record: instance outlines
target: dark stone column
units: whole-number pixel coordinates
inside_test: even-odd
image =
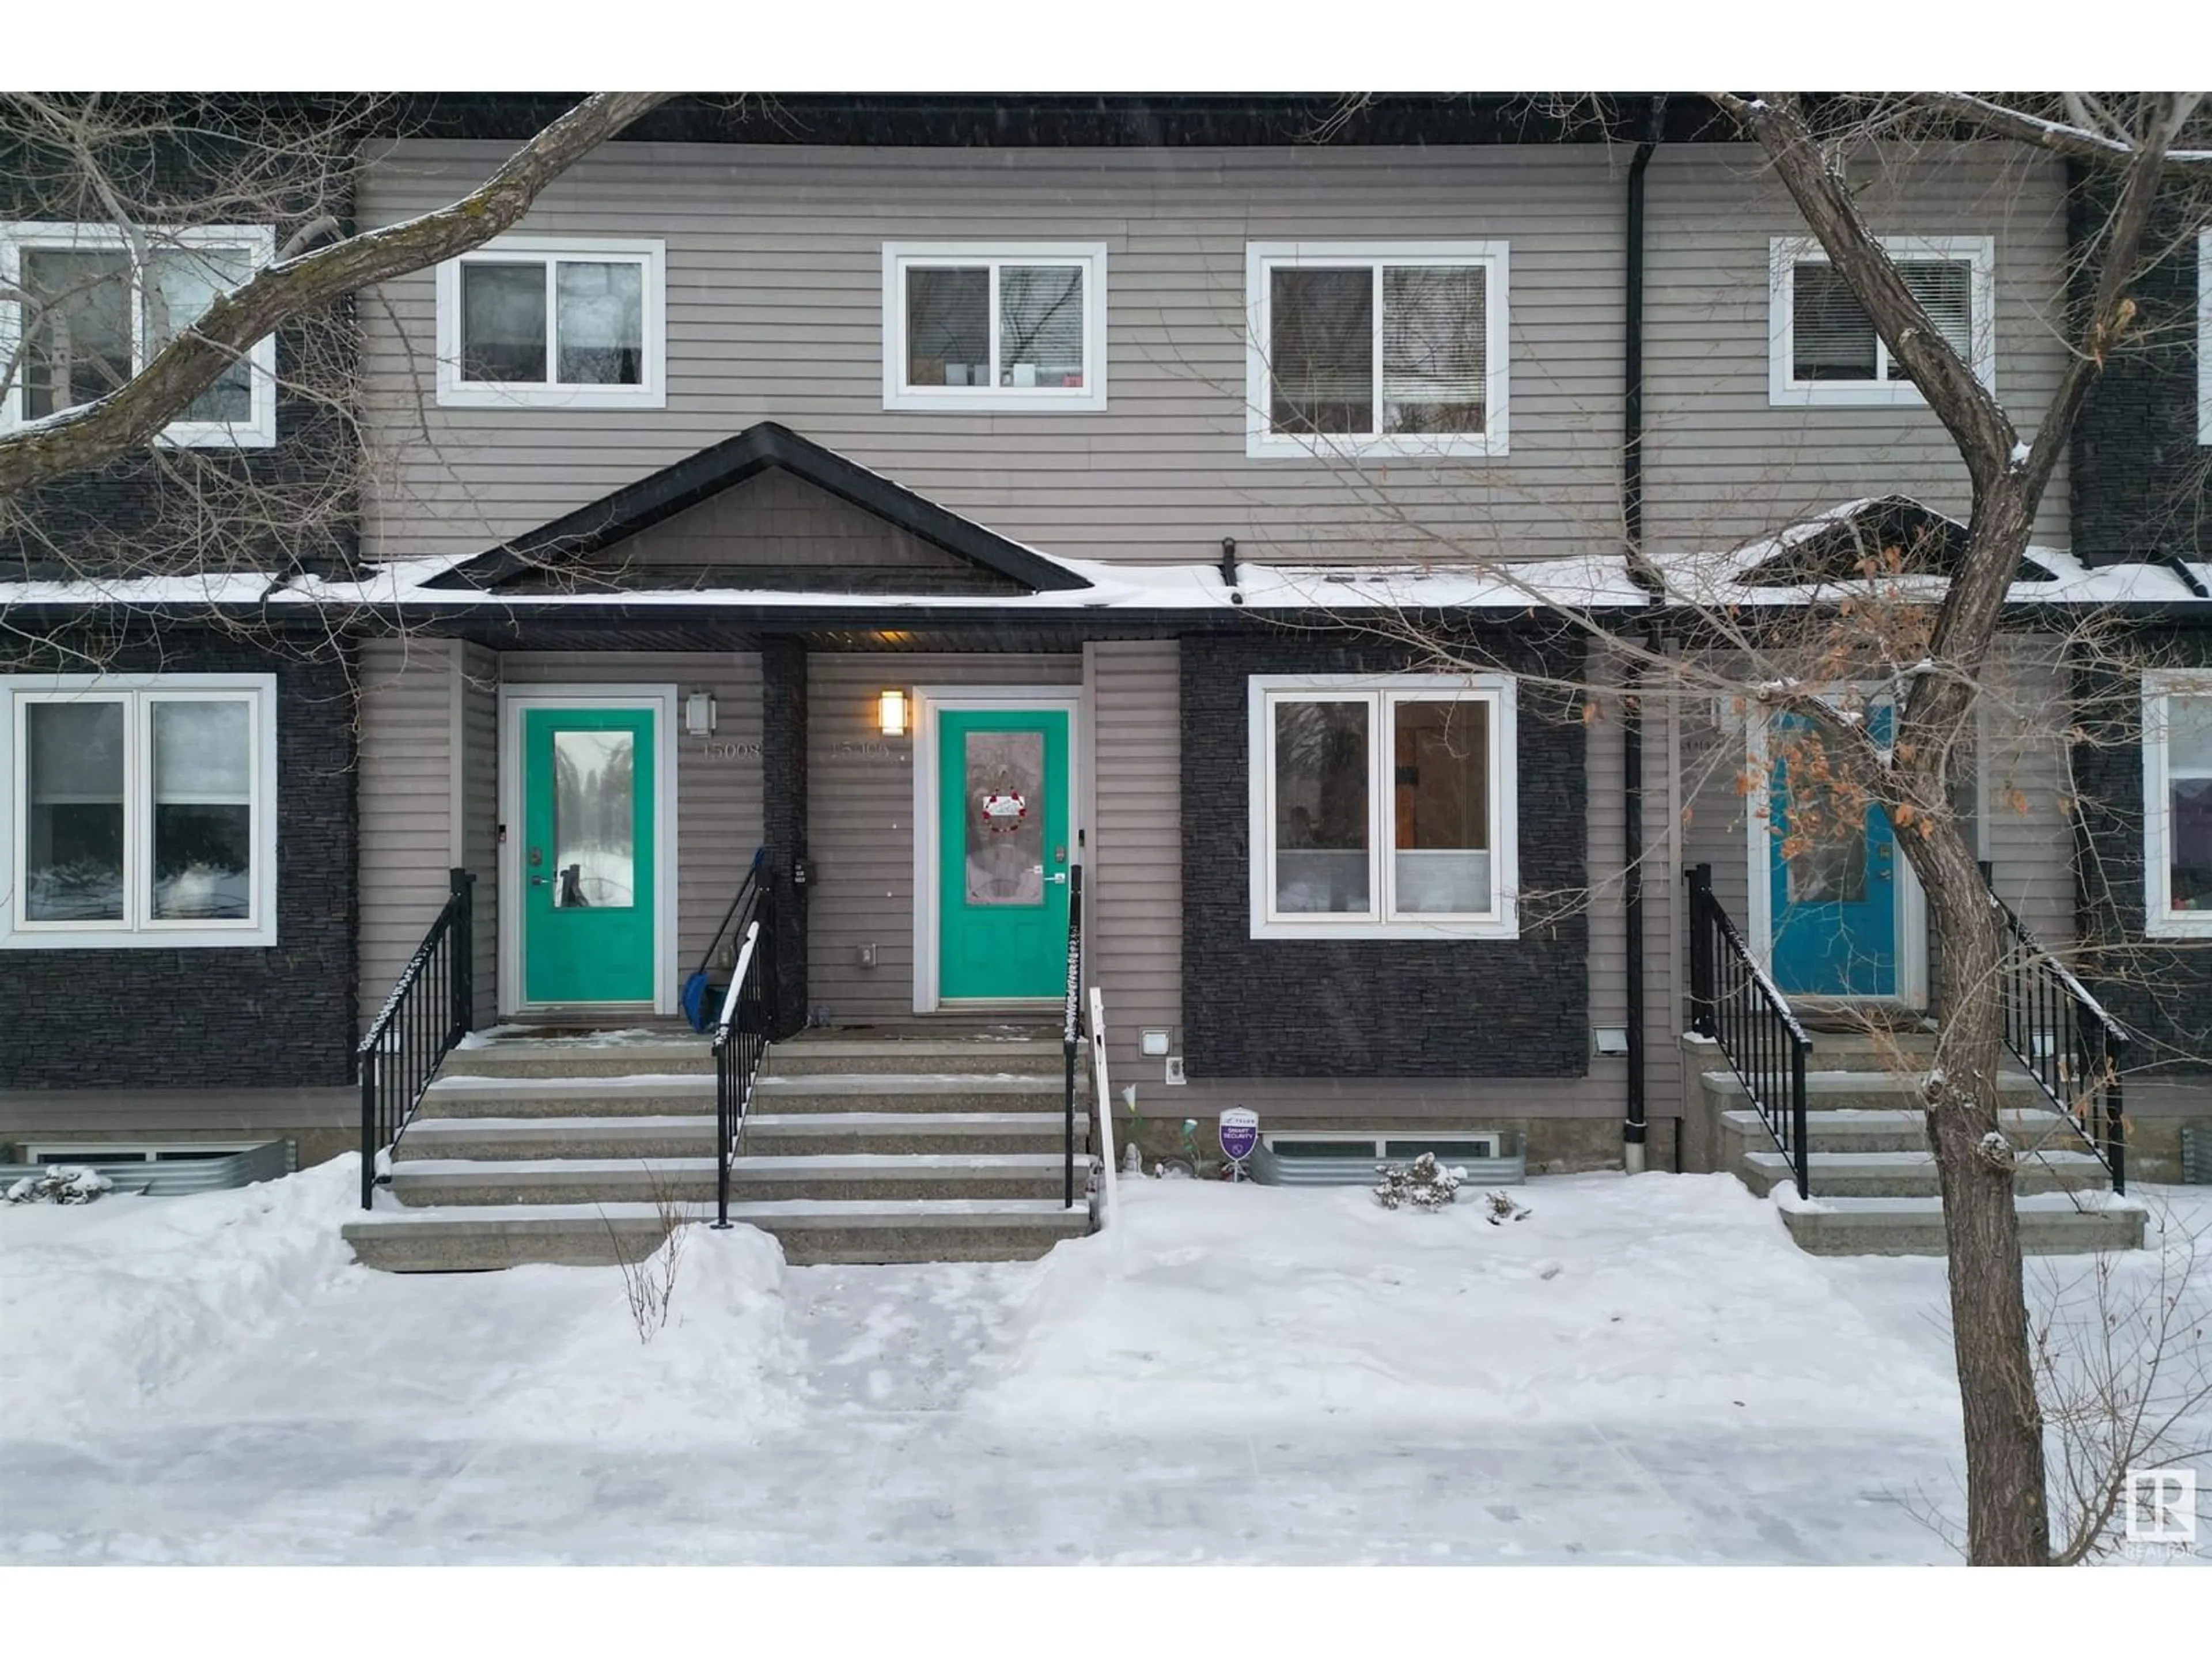
[[[806,885],[793,880],[795,867],[807,857],[807,653],[797,640],[770,640],[762,647],[763,830],[766,875],[774,885],[776,988],[772,1036],[781,1040],[805,1027],[808,1009]]]

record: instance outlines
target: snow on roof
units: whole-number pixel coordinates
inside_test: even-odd
[[[270,611],[361,607],[491,609],[520,614],[609,608],[851,611],[857,615],[912,609],[1014,613],[1082,611],[1385,612],[1403,610],[1644,609],[1652,602],[1620,555],[1456,562],[1271,563],[1240,559],[1233,591],[1217,564],[1113,562],[1063,557],[1030,546],[1026,550],[1088,585],[1066,590],[960,596],[729,587],[521,593],[428,585],[482,556],[475,553],[388,561],[355,581],[269,570],[109,580],[0,582],[0,611],[14,605],[265,607]],[[1885,504],[1869,497],[1843,503],[1763,538],[1725,550],[1653,555],[1646,562],[1662,581],[1668,602],[1687,606],[1799,606],[1868,592],[1875,584],[1858,579],[1765,586],[1744,580],[1772,558],[1838,523]],[[2014,582],[2008,596],[2013,604],[2212,605],[2173,562],[2087,566],[2072,554],[2031,546],[2027,556],[2052,580]],[[1948,580],[1937,574],[1882,576],[1879,591],[1901,599],[1940,599]],[[2212,591],[2212,562],[2186,566],[2203,590]]]
[[[982,611],[1277,610],[1525,609],[1536,605],[1588,608],[1641,606],[1649,601],[1618,558],[1583,557],[1459,565],[1274,565],[1240,561],[1234,595],[1217,565],[1113,563],[1042,556],[1089,584],[1086,588],[994,595],[909,594],[726,587],[519,593],[426,585],[476,556],[400,561],[377,567],[359,582],[308,576],[282,582],[277,572],[0,584],[0,605],[107,604],[301,606],[392,605],[487,608],[522,612],[607,608],[848,609],[859,613],[918,607]]]

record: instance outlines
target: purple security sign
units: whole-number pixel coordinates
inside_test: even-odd
[[[1238,1164],[1250,1157],[1257,1145],[1259,1121],[1256,1113],[1242,1107],[1223,1110],[1219,1117],[1218,1139],[1224,1157]]]

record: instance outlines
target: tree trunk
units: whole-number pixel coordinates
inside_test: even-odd
[[[1960,830],[1948,822],[1937,825],[1911,854],[1928,895],[1934,996],[1942,1024],[1926,1113],[1943,1200],[1954,1351],[1962,1402],[1967,1481],[1969,1561],[1977,1565],[2047,1565],[2050,1558],[2044,1434],[2031,1358],[2011,1152],[2000,1127],[1998,1085],[2001,1061],[1996,975],[2002,943],[1998,917]]]

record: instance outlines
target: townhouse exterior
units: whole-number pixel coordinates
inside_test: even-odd
[[[1801,883],[1738,782],[1765,738],[1721,698],[1657,697],[1629,719],[1618,639],[1686,648],[1624,556],[1632,544],[1657,565],[1853,526],[1886,497],[1963,517],[1968,485],[1943,434],[1829,285],[1779,185],[1684,101],[1625,107],[1612,131],[1503,125],[1498,105],[1390,100],[1328,144],[1296,104],[1004,101],[983,133],[927,102],[818,106],[795,126],[679,108],[576,165],[508,238],[370,295],[359,314],[370,475],[355,580],[295,584],[263,617],[348,620],[343,647],[307,657],[177,614],[112,693],[40,664],[8,676],[12,906],[0,953],[0,1137],[289,1134],[312,1157],[351,1144],[351,1050],[459,880],[472,890],[474,1021],[616,1024],[670,1015],[758,849],[778,902],[777,1034],[1056,1011],[1077,880],[1111,1070],[1162,1120],[1253,1107],[1271,1127],[1500,1131],[1540,1170],[1682,1162],[1697,1080],[1683,1049],[1691,946],[1684,875],[1698,866],[1790,994],[1925,1007],[1925,921],[1894,842],[1870,833],[1842,885],[1877,897],[1848,915]],[[2142,1140],[2154,1176],[2208,1095],[2204,708],[2192,678],[2098,687],[2057,659],[2025,597],[1978,749],[1973,805],[1994,890],[2062,952],[2115,939],[2165,952],[2105,992],[2148,1037],[2163,1125]],[[2035,528],[2057,593],[2108,599],[2182,672],[2207,658],[2202,398],[2166,345],[2112,372]],[[2057,161],[1991,145],[1872,158],[1864,207],[2025,424],[2057,383],[2074,183]],[[36,868],[87,786],[40,775],[33,722],[82,720],[88,694],[117,729],[150,846],[173,803],[158,779],[166,698],[224,703],[239,760],[207,793],[252,845],[224,867],[252,889],[222,924],[167,935],[158,896],[130,939],[32,917]],[[365,155],[350,216],[389,224],[451,199],[495,164],[530,113],[487,100]],[[2069,705],[2109,708],[2118,740],[2069,744]],[[2197,503],[2140,527],[2146,452],[2168,497]],[[15,605],[85,607],[27,568]]]

